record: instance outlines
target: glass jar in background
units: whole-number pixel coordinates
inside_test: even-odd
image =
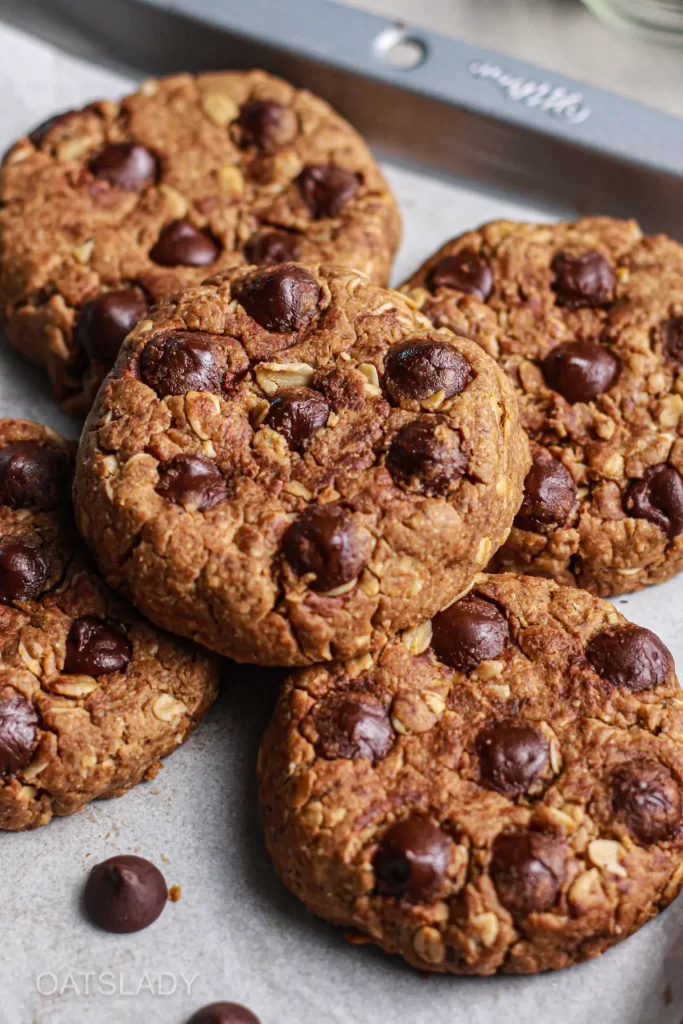
[[[586,6],[605,21],[636,32],[648,38],[683,46],[683,0],[583,0]]]

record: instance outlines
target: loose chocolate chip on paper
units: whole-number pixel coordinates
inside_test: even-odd
[[[399,401],[403,398],[422,401],[443,390],[446,399],[461,393],[472,379],[471,368],[466,358],[450,344],[426,339],[414,339],[394,346],[390,349],[385,366],[385,378],[387,390],[394,400]]]
[[[306,441],[318,430],[327,425],[330,409],[329,404],[319,392],[305,387],[294,386],[279,389],[271,404],[265,421],[269,427],[283,434],[291,450],[300,450]]]
[[[334,218],[340,214],[348,201],[355,196],[360,186],[360,178],[358,174],[347,169],[331,164],[325,165],[310,165],[303,170],[297,179],[297,184],[302,197],[313,219]]]
[[[178,455],[159,468],[160,479],[155,491],[161,496],[182,506],[188,511],[204,511],[212,508],[227,497],[228,493],[225,479],[215,463],[201,456],[195,455]]]
[[[629,515],[648,520],[663,529],[670,541],[683,532],[683,480],[677,470],[665,463],[647,468],[641,480],[633,481],[626,492],[624,504]]]
[[[572,476],[565,466],[546,449],[539,445],[532,445],[532,465],[525,479],[523,501],[515,521],[515,527],[533,532],[542,532],[547,528],[565,523],[574,509],[577,499],[577,488]]]
[[[29,764],[35,746],[38,724],[38,716],[32,704],[22,694],[10,687],[2,687],[0,691],[0,776],[14,774]]]
[[[143,381],[161,397],[186,394],[189,390],[222,393],[225,372],[217,351],[221,338],[203,332],[169,331],[154,338],[144,347],[140,360],[140,370]]]
[[[86,616],[75,619],[67,636],[64,672],[70,674],[82,674],[96,677],[101,675],[124,671],[131,659],[132,649],[130,642],[122,632],[104,620],[93,616]]]
[[[556,900],[563,880],[565,868],[565,843],[560,839],[540,833],[522,830],[499,833],[493,843],[489,870],[500,901],[510,911],[523,915],[548,910]]]
[[[114,365],[120,348],[125,338],[139,320],[143,318],[147,312],[147,301],[140,292],[130,288],[106,293],[87,303],[80,312],[75,330],[75,339],[78,344],[87,354],[91,361],[109,369]]]
[[[423,818],[413,815],[390,826],[383,835],[373,860],[377,892],[381,895],[406,900],[413,903],[425,902],[435,897],[442,886],[447,873],[452,842],[449,836],[438,827]]]
[[[610,389],[617,380],[620,368],[618,360],[609,350],[602,346],[589,341],[575,341],[560,344],[550,351],[543,361],[542,370],[547,386],[560,394],[570,403],[587,402]]]
[[[507,620],[493,603],[476,596],[468,596],[456,602],[435,616],[432,622],[432,647],[439,660],[462,672],[471,672],[484,660],[491,660],[500,656],[508,645],[510,638]]]
[[[387,710],[381,702],[371,695],[350,691],[329,695],[316,706],[313,717],[318,736],[316,748],[319,755],[329,760],[341,758],[352,760],[363,758],[375,761],[384,757],[392,745],[394,735]]]
[[[669,769],[654,759],[637,757],[621,765],[615,772],[612,779],[612,804],[618,818],[622,818],[631,833],[639,841],[647,845],[668,840],[675,836],[679,828],[683,808],[680,788]]]
[[[209,265],[217,259],[220,252],[220,246],[209,232],[197,228],[187,220],[181,219],[171,223],[162,230],[157,241],[149,253],[152,261],[163,266],[194,266],[201,267]]]
[[[544,771],[549,763],[549,742],[540,730],[530,722],[520,718],[508,718],[492,724],[478,734],[477,747],[482,778],[487,785],[504,795],[511,796],[525,793]]]
[[[587,645],[586,656],[600,677],[611,686],[625,689],[635,693],[642,692],[664,684],[673,672],[673,660],[671,654],[659,638],[649,630],[631,623],[609,626],[596,634]]]
[[[139,190],[152,184],[156,181],[159,173],[158,162],[153,153],[140,143],[108,143],[90,162],[90,170],[98,178],[106,181],[115,188],[134,191]]]
[[[35,545],[16,537],[8,537],[0,541],[0,603],[9,604],[15,601],[30,601],[38,598],[45,584],[48,573],[48,562],[44,553]]]
[[[443,258],[432,268],[427,281],[429,289],[434,293],[440,288],[447,288],[474,295],[483,300],[488,300],[493,290],[493,275],[490,265],[484,256],[471,249],[464,249],[454,254]]]
[[[365,565],[370,554],[368,540],[355,525],[353,515],[336,505],[315,505],[307,508],[299,519],[294,522],[285,535],[283,542],[283,550],[286,560],[298,575],[314,574],[315,578],[309,585],[314,591],[323,592],[335,589],[353,580]]]
[[[85,889],[85,909],[91,920],[103,930],[114,933],[132,933],[148,927],[159,917],[167,901],[168,891],[164,877],[156,866],[147,860],[133,855],[119,855],[111,858],[95,866],[90,873]]]
[[[249,316],[267,331],[282,333],[300,331],[310,323],[317,313],[321,294],[320,288],[312,274],[303,267],[291,264],[283,264],[273,269],[255,271],[236,287],[236,296]]]
[[[69,491],[71,472],[71,459],[67,452],[36,441],[11,442],[0,450],[0,505],[16,509],[31,508],[46,511],[69,501]]]
[[[599,307],[613,301],[616,278],[611,264],[603,254],[595,250],[589,250],[578,256],[574,257],[559,252],[552,261],[551,268],[555,276],[553,287],[558,305],[570,310]]]

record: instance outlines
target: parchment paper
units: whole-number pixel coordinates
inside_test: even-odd
[[[531,978],[461,979],[423,976],[371,947],[348,946],[342,931],[311,917],[277,880],[264,849],[258,820],[254,768],[257,746],[275,696],[275,674],[228,666],[228,684],[220,702],[192,740],[168,759],[160,777],[120,799],[95,803],[80,814],[28,834],[0,834],[0,1024],[182,1024],[199,1007],[216,999],[244,1002],[268,1024],[518,1024],[679,1024],[683,1011],[683,901],[601,959],[557,974]],[[0,149],[46,116],[101,96],[124,94],[132,82],[79,62],[0,24]],[[83,882],[91,865],[118,853],[137,853],[160,865],[169,884],[182,885],[182,900],[167,906],[158,922],[142,933],[121,938],[96,931],[82,916],[79,903]],[[539,218],[539,212],[390,167],[386,168],[404,210],[405,237],[395,274],[396,283],[447,236],[497,216]],[[4,346],[0,346],[0,415],[37,418],[76,437],[78,425],[61,415],[41,376]],[[683,666],[683,637],[680,625],[683,578],[617,602],[630,618],[657,631]]]

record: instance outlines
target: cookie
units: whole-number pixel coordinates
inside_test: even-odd
[[[683,770],[683,705],[670,652],[652,632],[626,621],[609,603],[582,591],[539,578],[504,574],[479,577],[468,595],[417,628],[391,640],[380,653],[337,665],[311,667],[289,675],[265,736],[259,758],[260,797],[267,844],[278,872],[291,890],[317,915],[357,931],[420,969],[458,974],[529,973],[560,968],[597,956],[635,931],[676,896],[683,880],[681,811]]]
[[[163,305],[131,333],[90,414],[81,441],[75,491],[80,528],[111,585],[128,595],[151,620],[235,659],[267,665],[297,665],[353,656],[381,643],[388,632],[415,624],[456,598],[504,539],[519,505],[529,458],[512,388],[496,365],[476,344],[434,328],[403,296],[375,285],[357,271],[285,263],[275,268],[235,269]]]
[[[602,596],[640,589],[681,572],[683,565],[683,247],[665,236],[644,237],[635,223],[604,218],[590,218],[571,223],[542,225],[495,222],[446,244],[403,288],[433,322],[473,338],[496,359],[517,388],[523,423],[535,445],[522,508],[509,539],[495,563],[498,567],[553,577],[559,582],[578,585]]]
[[[274,264],[284,260],[330,260],[362,270],[385,284],[400,234],[400,220],[395,200],[369,150],[358,134],[321,99],[258,70],[181,76],[146,82],[139,91],[117,103],[105,101],[52,118],[10,148],[0,172],[0,318],[14,346],[46,370],[65,410],[84,416],[104,375],[114,363],[121,341],[151,304],[236,263]]]
[[[70,500],[73,446],[45,427],[27,421],[0,419],[0,830],[32,829],[45,824],[55,815],[70,815],[95,798],[121,795],[145,777],[153,778],[161,767],[159,761],[188,737],[215,698],[218,668],[209,653],[154,629],[106,587],[92,568],[76,532]]]

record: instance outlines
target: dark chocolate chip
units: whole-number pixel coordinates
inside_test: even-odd
[[[678,831],[683,808],[680,788],[669,769],[659,762],[650,758],[637,758],[624,764],[615,771],[612,780],[612,806],[618,818],[622,819],[633,836],[642,843],[651,844],[672,839]]]
[[[550,451],[539,445],[532,445],[532,465],[525,479],[523,501],[514,523],[517,528],[534,532],[543,532],[549,528],[565,523],[575,507],[577,499],[577,487],[570,473],[560,461],[551,455]]]
[[[478,734],[477,741],[481,775],[484,782],[493,789],[506,796],[524,794],[546,768],[549,761],[549,744],[547,738],[532,723],[520,718],[507,718],[491,725]]]
[[[548,910],[555,902],[563,880],[565,868],[565,845],[562,840],[541,833],[520,830],[500,833],[493,842],[489,871],[501,903],[510,911],[523,915]]]
[[[265,421],[267,425],[281,433],[292,450],[299,450],[314,433],[326,425],[330,412],[329,404],[319,392],[305,387],[292,386],[279,389],[271,404]]]
[[[168,896],[165,879],[157,867],[146,859],[131,855],[122,855],[113,857],[95,866],[90,873],[85,889],[85,909],[94,924],[106,931],[114,933],[132,933],[146,928],[158,918],[165,906]]]
[[[321,291],[313,275],[303,267],[287,263],[272,269],[260,270],[251,274],[236,287],[236,296],[249,316],[267,331],[282,333],[300,331],[308,325],[316,315],[321,295]]]
[[[227,497],[228,493],[225,479],[215,463],[199,455],[178,455],[158,468],[160,479],[155,491],[163,497],[182,506],[188,511],[204,511],[212,508]]]
[[[0,541],[0,603],[10,604],[14,601],[30,601],[38,598],[45,584],[48,573],[48,562],[42,551],[34,545],[22,539],[14,537],[8,537]]]
[[[108,369],[114,365],[122,342],[138,321],[144,317],[148,308],[146,299],[135,289],[123,289],[106,293],[87,303],[80,312],[75,330],[75,339],[78,344],[87,354],[91,361]]]
[[[283,552],[288,563],[298,575],[315,574],[315,578],[309,585],[314,591],[325,592],[350,582],[357,576],[366,563],[369,553],[368,548],[355,525],[352,514],[336,505],[310,505],[289,528],[283,540]]]
[[[14,509],[30,508],[44,510],[51,509],[62,503],[68,503],[70,498],[71,461],[67,452],[35,441],[17,441],[7,444],[0,452],[0,504]]]
[[[244,1006],[235,1003],[217,1002],[204,1007],[197,1011],[188,1022],[188,1024],[261,1024],[260,1019]]]
[[[562,395],[568,403],[587,402],[610,389],[617,380],[620,368],[618,360],[609,350],[598,344],[588,341],[575,341],[560,344],[550,351],[542,362],[542,370],[547,386]]]
[[[70,110],[54,116],[46,120],[34,128],[28,135],[29,140],[35,148],[39,148],[45,140],[50,131],[61,122],[66,120],[76,111]]]
[[[448,868],[451,845],[451,838],[438,827],[420,817],[411,816],[390,826],[384,834],[374,856],[373,863],[376,879],[376,891],[381,895],[418,903],[431,900],[437,895],[444,882]]]
[[[297,184],[301,195],[313,219],[333,218],[339,215],[348,201],[355,196],[360,185],[360,177],[356,172],[331,164],[310,165],[302,171],[297,179]]]
[[[551,267],[555,277],[553,284],[557,305],[572,310],[586,307],[593,308],[603,306],[613,300],[616,280],[611,264],[603,254],[595,250],[588,250],[576,258],[560,252],[554,257]]]
[[[494,604],[477,596],[468,596],[456,602],[435,616],[432,623],[432,646],[438,660],[464,673],[472,672],[481,661],[495,659],[503,652],[510,639],[507,620]]]
[[[677,470],[665,464],[648,467],[641,479],[633,482],[629,487],[625,496],[625,506],[628,513],[633,517],[645,519],[653,523],[665,532],[670,541],[683,532],[683,480]]]
[[[471,249],[464,249],[454,254],[443,258],[434,266],[428,276],[428,287],[434,293],[440,288],[447,288],[474,295],[486,301],[493,291],[493,274],[489,263],[482,255]]]
[[[663,346],[664,354],[678,366],[683,366],[683,316],[675,316],[668,320],[664,326],[664,344]]]
[[[161,397],[185,394],[189,391],[202,391],[220,394],[223,388],[225,372],[216,350],[220,338],[201,332],[172,331],[157,336],[145,346],[140,358],[140,370],[143,381]]]
[[[270,266],[284,262],[295,262],[299,259],[301,248],[301,241],[298,236],[288,232],[273,230],[253,236],[247,243],[245,247],[245,256],[251,264]]]
[[[462,392],[472,379],[472,373],[468,361],[458,350],[448,343],[432,341],[428,339],[416,339],[398,344],[390,349],[385,366],[385,381],[388,392],[395,401],[406,399],[423,400],[443,390],[447,399]]]
[[[63,672],[70,674],[81,674],[96,677],[101,675],[124,671],[131,659],[132,649],[130,642],[122,632],[104,620],[93,616],[85,616],[74,620],[67,637],[64,667]]]
[[[159,169],[157,160],[153,153],[142,145],[133,143],[109,143],[90,162],[90,170],[99,179],[107,181],[113,187],[125,190],[140,190],[152,184],[157,180]]]
[[[38,717],[32,704],[22,694],[10,687],[2,687],[0,691],[0,776],[14,774],[29,764],[35,747],[38,723]]]
[[[298,117],[291,109],[283,107],[274,101],[264,100],[251,100],[242,106],[236,123],[241,131],[241,142],[243,146],[253,146],[267,153],[273,153],[278,149],[293,142],[298,132]]]
[[[673,672],[673,660],[669,651],[659,638],[648,629],[629,623],[609,626],[594,636],[587,646],[586,655],[598,675],[612,687],[620,687],[632,692],[641,692],[658,687],[666,682]]]
[[[392,440],[386,459],[386,465],[395,483],[409,490],[423,493],[430,496],[445,495],[455,487],[466,471],[468,463],[468,454],[461,449],[459,435],[448,427],[447,422],[438,418],[421,417],[402,426]]]
[[[378,760],[384,757],[392,745],[394,735],[387,710],[382,703],[370,694],[351,691],[329,695],[316,705],[313,717],[318,736],[315,749],[319,755],[330,760],[341,758],[353,760],[359,759]]]
[[[150,257],[155,263],[165,266],[207,266],[216,260],[220,252],[220,247],[212,235],[207,231],[199,229],[187,220],[181,219],[171,223],[162,230],[157,241],[149,253]]]

